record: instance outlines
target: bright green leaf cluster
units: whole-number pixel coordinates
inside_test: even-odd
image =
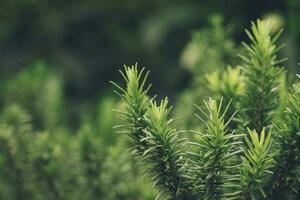
[[[273,157],[270,153],[271,141],[271,133],[267,134],[264,128],[260,134],[255,131],[248,130],[250,139],[246,138],[247,148],[244,149],[244,155],[241,170],[241,194],[240,192],[241,199],[258,199],[267,198],[264,190],[265,184],[269,182],[268,177],[270,180],[270,174],[272,174],[271,168],[273,163]]]
[[[209,85],[208,84],[209,89],[222,96],[223,97],[228,97],[229,99],[235,97],[239,96],[240,94],[244,92],[244,88],[245,86],[243,80],[244,78],[242,72],[241,74],[241,69],[239,66],[235,68],[228,66],[221,75],[220,71],[216,71],[210,74],[207,74],[206,77],[207,80]]]

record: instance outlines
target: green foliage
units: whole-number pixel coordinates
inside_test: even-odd
[[[123,100],[126,104],[125,112],[121,113],[126,116],[124,126],[129,126],[129,130],[125,132],[132,131],[130,137],[132,138],[133,144],[136,148],[138,155],[142,155],[147,147],[147,141],[140,141],[147,135],[142,131],[147,125],[143,116],[144,116],[147,110],[148,106],[150,106],[149,97],[147,96],[147,92],[150,86],[144,90],[145,83],[148,73],[146,73],[145,78],[141,80],[144,69],[139,73],[136,67],[132,69],[126,67],[125,70],[126,74],[121,73],[124,78],[127,82],[126,91],[116,84],[112,82],[122,93],[122,94],[117,91],[115,91]]]
[[[241,168],[241,191],[240,195],[241,199],[258,199],[267,198],[265,193],[264,188],[269,183],[270,179],[270,174],[272,174],[271,168],[273,164],[273,157],[270,153],[271,141],[271,133],[267,134],[264,128],[260,134],[255,131],[248,130],[250,139],[246,138],[247,148],[244,148],[244,157],[242,157],[243,162]]]
[[[145,161],[150,164],[150,173],[155,176],[153,177],[154,185],[165,187],[167,191],[171,194],[171,199],[194,199],[188,186],[185,186],[186,178],[184,177],[185,163],[183,159],[183,153],[180,148],[180,143],[181,139],[178,139],[178,132],[174,129],[169,126],[172,120],[168,120],[168,117],[170,110],[167,99],[161,101],[161,102],[158,106],[156,102],[151,102],[150,106],[145,116],[144,116],[147,124],[147,128],[143,131],[146,133],[144,140],[148,143],[148,148],[143,154]],[[155,175],[160,174],[159,177]]]
[[[129,152],[126,151],[127,145],[123,144],[125,142],[120,140],[117,144],[108,148],[104,165],[103,171],[108,172],[103,174],[103,179],[102,186],[105,185],[106,193],[103,197],[105,199],[114,200],[118,199],[131,200],[133,199],[138,200],[142,199],[149,200],[154,200],[157,192],[151,185],[148,180],[146,182],[143,176],[143,168],[137,164],[137,160],[133,159]],[[110,189],[113,188],[113,190]]]
[[[244,75],[241,71],[241,67],[239,65],[235,68],[228,66],[222,73],[218,70],[214,72],[207,75],[206,76],[207,81],[209,90],[214,94],[215,98],[220,99],[222,98],[224,100],[225,104],[229,104],[230,102],[231,106],[227,109],[229,110],[225,113],[224,120],[229,120],[230,118],[236,111],[238,100],[242,94],[245,90]],[[235,123],[231,123],[229,128],[234,128],[238,125]]]
[[[150,86],[147,82],[148,72],[138,69],[137,65],[125,68],[121,73],[126,83],[125,88],[113,83],[117,88],[115,92],[121,97],[122,103],[109,96],[102,97],[96,107],[90,106],[82,113],[77,130],[71,129],[66,122],[61,80],[42,63],[38,63],[28,70],[21,71],[17,76],[3,81],[1,88],[0,135],[0,199],[56,199],[60,200],[69,199],[145,200],[162,199],[196,200],[235,199],[298,199],[300,184],[299,168],[300,96],[299,84],[295,84],[289,89],[286,71],[280,67],[275,43],[280,33],[273,36],[274,31],[270,22],[260,21],[252,25],[251,33],[247,31],[251,43],[241,51],[242,63],[238,63],[234,56],[239,47],[235,46],[223,24],[220,17],[216,16],[211,19],[211,28],[193,34],[193,39],[187,46],[182,60],[193,76],[191,86],[181,97],[177,107],[173,113],[167,97],[160,101],[149,95]],[[119,132],[124,135],[116,135],[111,124],[119,124]],[[111,109],[116,106],[121,120],[117,119]],[[209,96],[213,97],[199,105],[199,101]],[[172,119],[172,114],[180,118],[177,122]],[[184,131],[181,127],[194,129],[188,132]],[[130,144],[124,141],[124,136],[129,137]],[[196,117],[190,118],[196,109]],[[135,156],[131,156],[127,145]],[[142,177],[145,172],[150,178]],[[167,15],[166,20],[172,19]]]
[[[172,120],[168,120],[168,117],[170,110],[167,99],[163,100],[158,105],[154,99],[151,100],[147,95],[148,87],[145,90],[144,87],[148,74],[147,72],[143,78],[143,70],[139,73],[136,65],[133,67],[125,67],[125,75],[122,71],[121,73],[126,81],[127,85],[125,90],[115,83],[112,82],[122,93],[117,92],[126,104],[126,112],[122,113],[124,115],[125,123],[120,127],[125,127],[124,132],[130,137],[134,147],[134,151],[143,161],[149,165],[149,170],[152,177],[153,185],[157,185],[167,191],[173,199],[193,199],[189,186],[184,186],[186,181],[183,175],[185,161],[182,158],[183,153],[180,149],[180,140],[177,135],[179,133],[174,129],[169,126]]]
[[[21,71],[13,78],[8,80],[2,85],[1,90],[1,101],[3,101],[3,106],[15,103],[24,108],[27,112],[31,114],[33,122],[41,129],[46,128],[50,129],[54,127],[63,126],[65,117],[61,110],[63,106],[62,83],[58,76],[50,71],[47,67],[43,62],[38,62],[30,68],[26,70]]]
[[[130,138],[133,151],[147,168],[154,186],[158,186],[160,192],[157,198],[162,194],[166,194],[166,198],[179,200],[200,199],[210,200],[221,199],[298,199],[299,179],[299,125],[300,91],[299,86],[293,85],[287,102],[285,70],[277,65],[283,60],[278,60],[276,53],[281,48],[276,47],[275,43],[281,32],[272,37],[272,24],[267,21],[258,21],[252,24],[252,32],[246,31],[250,39],[251,45],[243,44],[245,51],[241,55],[243,61],[242,68],[228,68],[222,73],[217,70],[204,77],[214,95],[220,98],[220,102],[210,99],[204,102],[204,106],[196,106],[200,112],[196,116],[201,120],[196,131],[191,131],[194,136],[184,135],[185,131],[178,131],[171,126],[174,119],[169,119],[170,111],[166,98],[159,103],[147,94],[150,87],[145,86],[148,73],[144,74],[144,67],[140,72],[136,65],[125,69],[121,74],[127,83],[124,89],[116,83],[117,93],[125,104],[125,112],[119,112],[125,122],[117,127]],[[182,114],[176,110],[175,114]],[[226,106],[221,106],[224,101]],[[236,112],[240,113],[235,117]]]
[[[85,194],[87,199],[97,199],[100,197],[105,196],[105,191],[103,185],[102,175],[104,171],[104,165],[106,154],[105,150],[104,145],[101,138],[94,133],[92,128],[87,124],[83,124],[78,133],[77,134],[77,146],[79,155],[79,160],[81,164],[81,169],[82,177],[84,181],[83,187],[86,193]]]
[[[0,169],[1,177],[1,199],[29,199],[32,193],[30,184],[26,184],[30,181],[30,177],[26,175],[30,172],[30,168],[28,165],[28,155],[29,147],[26,143],[32,135],[30,123],[30,118],[26,112],[16,105],[12,105],[4,110],[4,114],[1,118],[1,133],[0,137],[1,143],[1,171]]]
[[[75,198],[76,191],[74,187],[78,187],[79,186],[78,182],[75,178],[79,172],[77,164],[71,154],[70,149],[70,143],[66,143],[67,140],[71,140],[68,134],[64,133],[58,133],[60,134],[64,134],[63,138],[58,136],[53,133],[45,132],[40,133],[35,133],[34,141],[31,142],[27,141],[30,145],[29,160],[29,164],[32,171],[29,175],[33,176],[33,181],[29,183],[33,185],[33,192],[38,196],[34,198],[40,199],[44,198],[49,199],[66,199],[69,197]]]
[[[80,196],[86,199],[106,199],[110,200],[121,199],[127,200],[136,199],[145,199],[150,200],[155,198],[155,194],[149,183],[140,178],[142,176],[141,169],[131,157],[127,150],[128,146],[124,143],[123,138],[115,139],[115,143],[105,142],[106,138],[95,131],[94,127],[90,126],[90,124],[84,123],[76,135],[75,143],[77,144],[75,149],[78,153],[80,178],[81,182],[79,186],[81,188],[81,192]]]
[[[114,108],[117,103],[116,99],[109,96],[106,96],[101,98],[97,106],[97,110],[94,124],[92,124],[93,129],[94,127],[94,132],[96,132],[101,133],[102,139],[107,144],[113,144],[117,142],[116,140],[117,140],[114,134],[111,134],[114,132],[113,127],[116,122],[116,120],[115,113],[111,112]]]
[[[199,107],[200,111],[207,117],[204,119],[197,115],[205,125],[204,132],[193,131],[199,136],[198,142],[188,142],[193,146],[197,146],[196,150],[192,147],[192,151],[186,152],[184,142],[185,138],[179,138],[178,135],[182,131],[177,131],[170,126],[173,120],[168,118],[170,111],[167,100],[163,100],[158,105],[155,100],[147,97],[148,86],[146,90],[143,90],[148,72],[144,78],[142,75],[144,70],[138,72],[136,65],[132,67],[125,67],[125,73],[122,73],[127,85],[125,90],[114,82],[113,84],[119,89],[118,93],[126,104],[127,112],[120,112],[125,122],[123,125],[117,126],[122,129],[121,132],[127,134],[131,139],[133,150],[148,168],[148,172],[152,178],[153,185],[159,187],[161,191],[157,198],[162,194],[167,193],[168,199],[210,199],[237,198],[244,188],[234,189],[238,188],[237,184],[242,183],[245,178],[242,179],[237,168],[242,159],[239,154],[243,151],[235,147],[242,144],[241,135],[226,129],[230,121],[224,121],[224,117],[228,109],[230,104],[224,109],[224,113],[221,113],[221,102],[219,106],[215,100],[211,100],[205,103],[208,112],[206,113]],[[265,162],[265,157],[259,158],[255,158],[254,162]],[[269,156],[268,151],[263,149],[264,156]],[[260,169],[260,166],[253,166],[254,170]],[[249,144],[257,145],[256,140]],[[266,162],[266,166],[270,168],[269,162]],[[262,136],[261,142],[264,143],[264,136]],[[252,179],[256,174],[249,175]],[[131,95],[135,93],[137,98]],[[268,147],[270,142],[266,142]],[[249,146],[250,151],[252,146]]]
[[[196,73],[197,80],[201,80],[199,76],[208,73],[225,66],[230,63],[233,62],[234,58],[232,55],[234,51],[234,43],[230,37],[230,30],[224,26],[224,19],[219,15],[212,15],[209,20],[210,27],[202,30],[193,32],[191,40],[184,49],[181,59],[182,64],[187,68]]]
[[[209,102],[204,101],[207,111],[207,113],[198,107],[201,112],[206,116],[206,120],[202,119],[199,115],[195,115],[206,124],[203,132],[194,132],[200,137],[199,142],[192,142],[190,143],[199,147],[196,152],[192,153],[196,158],[196,165],[194,170],[194,174],[197,174],[197,178],[199,187],[199,196],[203,196],[203,199],[218,199],[228,197],[231,195],[233,188],[237,179],[237,172],[233,173],[237,164],[233,158],[242,151],[234,147],[240,144],[239,137],[241,136],[227,129],[227,125],[231,121],[225,122],[224,117],[230,104],[226,106],[224,113],[221,114],[222,100],[218,106],[216,100],[209,99]]]
[[[28,71],[21,71],[16,78],[9,80],[2,85],[4,108],[0,114],[0,145],[1,149],[0,156],[0,199],[28,199],[32,200],[47,199],[56,199],[60,200],[69,199],[105,199],[112,200],[121,199],[136,200],[143,199],[150,200],[155,198],[155,192],[147,181],[140,178],[142,170],[130,156],[126,150],[127,146],[123,141],[124,137],[116,137],[111,125],[116,121],[112,108],[118,105],[114,98],[108,97],[103,97],[94,111],[87,114],[82,118],[79,130],[73,133],[61,119],[61,114],[66,111],[61,104],[61,88],[59,79],[42,65],[36,65]]]
[[[275,148],[279,150],[275,158],[277,164],[274,170],[275,172],[272,187],[272,195],[274,199],[280,199],[285,198],[292,199],[296,198],[299,192],[299,156],[300,134],[299,136],[300,124],[300,88],[296,83],[291,90],[291,92],[289,96],[288,103],[284,116],[281,120],[275,123],[275,127],[276,133],[275,138],[277,142],[277,146]]]
[[[276,47],[275,43],[281,33],[281,31],[276,34],[275,37],[271,37],[272,25],[271,21],[260,21],[258,20],[256,24],[253,23],[251,28],[252,32],[246,31],[247,34],[252,44],[249,45],[242,43],[246,50],[245,55],[241,55],[243,62],[243,70],[245,78],[245,91],[241,97],[239,108],[241,117],[242,127],[247,127],[254,129],[258,132],[262,131],[263,127],[270,128],[275,111],[279,104],[279,85],[280,83],[278,78],[282,72],[278,65],[283,60],[278,60],[276,54],[282,46]]]
[[[190,71],[192,76],[191,82],[188,89],[187,89],[181,94],[177,100],[177,104],[175,108],[175,115],[181,118],[175,123],[180,127],[189,129],[198,127],[198,121],[194,119],[193,114],[196,111],[194,107],[188,107],[185,105],[190,105],[197,104],[202,100],[203,96],[211,96],[219,100],[224,93],[227,96],[223,96],[225,102],[229,103],[230,99],[234,97],[231,94],[235,95],[239,92],[236,90],[241,90],[241,86],[230,81],[233,81],[232,76],[236,76],[236,70],[225,66],[231,65],[235,66],[237,60],[234,56],[236,49],[233,41],[230,37],[230,31],[224,24],[224,19],[219,15],[214,15],[210,17],[209,23],[210,27],[199,31],[194,31],[192,34],[191,39],[186,46],[183,51],[181,59],[182,65]],[[226,76],[227,74],[230,79],[224,80],[222,76]],[[233,114],[233,112],[228,112],[228,115]],[[235,77],[238,81],[241,77]]]
[[[232,99],[230,98],[237,99],[244,91],[245,86],[244,83],[244,77],[239,66],[235,68],[228,66],[221,74],[218,70],[210,74],[207,74],[206,77],[208,84],[209,89],[216,94],[219,95],[219,98],[224,97],[222,98],[228,99]]]

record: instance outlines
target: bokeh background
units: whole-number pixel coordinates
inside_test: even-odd
[[[109,80],[115,80],[119,78],[117,70],[125,64],[130,65],[137,62],[151,71],[156,93],[172,96],[175,92],[185,87],[190,75],[180,64],[179,59],[183,49],[190,38],[193,30],[200,29],[208,25],[208,19],[211,15],[218,14],[222,15],[226,24],[231,25],[233,39],[238,43],[245,38],[244,29],[250,26],[250,22],[269,14],[275,14],[281,17],[284,23],[286,42],[289,48],[289,59],[291,64],[295,65],[299,57],[298,48],[300,33],[299,18],[300,2],[296,0],[248,0],[244,1],[234,0],[211,0],[207,1],[203,0],[180,1],[154,0],[148,1],[132,0],[124,2],[119,0],[35,0],[1,0],[0,5],[0,72],[1,80],[12,78],[21,70],[28,68],[36,62],[43,62],[63,79],[64,93],[69,108],[77,114],[81,105],[97,101],[102,94],[110,92]]]
[[[194,73],[185,65],[184,52],[195,31],[207,30],[216,16],[225,28],[235,46],[239,46],[242,40],[248,41],[244,29],[250,27],[250,22],[260,18],[270,18],[275,20],[277,25],[285,29],[281,39],[286,45],[281,55],[290,59],[284,63],[293,73],[299,71],[297,66],[300,59],[300,1],[296,0],[221,0],[192,0],[188,1],[172,0],[131,0],[127,1],[117,0],[0,0],[0,103],[2,123],[14,127],[20,122],[30,121],[32,132],[48,132],[39,135],[37,139],[22,139],[23,142],[39,141],[35,144],[28,144],[25,150],[32,153],[19,157],[23,149],[10,152],[13,147],[20,148],[16,143],[10,143],[10,138],[19,139],[14,133],[2,136],[1,148],[8,151],[0,157],[0,167],[9,171],[2,170],[2,185],[3,199],[17,199],[21,196],[11,197],[21,192],[22,199],[33,199],[32,194],[38,199],[47,199],[35,191],[36,171],[39,167],[33,169],[31,164],[44,159],[44,151],[58,159],[74,158],[70,165],[64,165],[60,162],[54,162],[56,167],[48,169],[48,163],[42,162],[41,166],[46,166],[47,170],[39,173],[54,177],[54,182],[43,189],[52,191],[48,199],[69,199],[71,195],[76,196],[73,190],[64,188],[71,182],[70,188],[75,187],[84,188],[89,181],[87,176],[95,177],[100,169],[98,161],[105,157],[111,158],[103,165],[115,175],[97,179],[94,190],[84,189],[87,199],[96,199],[102,196],[106,199],[146,199],[146,197],[136,195],[138,190],[136,185],[129,189],[120,183],[128,183],[127,178],[134,174],[121,176],[123,170],[111,166],[124,165],[126,173],[133,169],[131,164],[113,164],[117,161],[123,161],[118,156],[123,150],[114,147],[119,137],[112,128],[115,116],[110,112],[118,104],[109,80],[120,81],[121,77],[118,71],[124,64],[131,65],[137,62],[139,66],[144,66],[151,71],[150,81],[155,85],[151,92],[160,96],[169,96],[173,103],[181,92],[190,85]],[[87,169],[84,162],[91,162],[93,173],[80,177],[75,182],[72,178],[78,172],[69,169],[74,167],[81,171]],[[101,193],[99,188],[117,183],[115,196],[109,197]],[[13,187],[28,178],[33,182],[33,187],[17,189]],[[55,140],[62,149],[70,149],[66,152],[55,154],[57,149]],[[60,174],[64,169],[72,174],[62,180]],[[14,176],[23,170],[24,175],[34,171],[32,177]],[[86,152],[87,158],[80,161],[84,167],[80,168],[81,164],[74,164]],[[104,144],[91,145],[98,137]],[[82,153],[70,156],[74,152],[73,147]],[[105,151],[99,159],[98,152]],[[207,34],[207,40],[214,40]],[[50,148],[43,149],[46,143]],[[98,160],[88,156],[95,155]],[[126,154],[124,160],[130,160]],[[152,190],[148,196],[151,200]],[[69,135],[65,136],[50,136],[52,135]],[[89,146],[95,147],[92,151]],[[10,164],[9,159],[14,160]]]

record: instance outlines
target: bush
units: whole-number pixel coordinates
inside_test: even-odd
[[[38,64],[28,70],[21,71],[15,78],[6,82],[1,88],[3,92],[2,97],[4,104],[0,117],[0,199],[30,199],[34,200],[55,199],[59,200],[70,199],[103,199],[107,200],[124,199],[144,199],[149,200],[155,198],[155,193],[149,183],[140,178],[142,170],[129,155],[126,145],[123,141],[123,137],[116,137],[112,125],[116,120],[112,108],[118,105],[114,98],[108,97],[102,97],[97,108],[94,112],[86,112],[79,125],[79,129],[75,131],[68,127],[62,116],[68,112],[63,106],[61,82],[55,75],[47,70],[44,65]]]
[[[300,186],[299,177],[299,148],[300,114],[299,110],[300,102],[300,89],[296,83],[290,87],[288,100],[284,89],[285,69],[280,67],[280,63],[284,60],[278,58],[276,54],[282,46],[277,47],[275,43],[281,32],[272,36],[272,22],[259,20],[252,24],[251,31],[246,31],[251,43],[247,44],[243,43],[244,48],[240,54],[241,62],[240,67],[233,69],[229,67],[224,75],[209,78],[209,85],[213,86],[214,81],[221,81],[214,85],[221,88],[210,92],[219,100],[210,99],[204,101],[203,105],[197,106],[198,110],[196,116],[199,120],[198,129],[190,132],[196,136],[190,137],[183,131],[174,128],[173,120],[170,116],[171,108],[166,98],[160,101],[148,95],[150,87],[146,82],[149,73],[143,69],[139,70],[137,66],[127,67],[121,73],[126,82],[126,86],[124,88],[113,82],[117,89],[116,92],[125,104],[125,111],[119,111],[124,121],[119,127],[122,132],[129,136],[134,154],[147,166],[153,185],[158,187],[160,191],[157,198],[164,195],[170,199],[192,200],[197,199],[298,199]],[[241,81],[243,86],[238,86]],[[175,112],[180,116],[181,112]],[[243,78],[239,79],[240,73]],[[281,111],[283,106],[285,111]]]

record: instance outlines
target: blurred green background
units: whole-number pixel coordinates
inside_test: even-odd
[[[296,0],[268,0],[264,1],[252,0],[241,1],[237,0],[197,0],[183,1],[175,0],[171,1],[161,0],[142,1],[138,0],[123,1],[117,0],[31,0],[1,0],[0,5],[0,71],[1,81],[15,76],[19,71],[29,67],[37,61],[42,61],[46,63],[47,67],[59,75],[63,81],[64,93],[70,111],[78,114],[78,110],[81,105],[97,101],[98,97],[110,90],[108,80],[115,80],[119,78],[117,70],[124,64],[133,64],[137,62],[151,70],[153,82],[157,85],[154,92],[171,96],[177,91],[185,87],[187,82],[190,77],[188,72],[181,67],[179,59],[183,49],[190,37],[193,30],[200,29],[208,25],[208,18],[215,13],[223,16],[225,23],[231,26],[233,39],[238,43],[245,38],[244,28],[249,27],[250,22],[271,13],[277,14],[283,19],[285,30],[286,43],[289,47],[290,61],[294,66],[299,57],[298,48],[300,34],[299,15],[300,7],[300,2]]]
[[[254,0],[192,0],[188,1],[146,0],[132,0],[126,1],[114,0],[0,0],[0,93],[1,123],[0,146],[1,150],[0,161],[0,199],[153,199],[156,193],[147,182],[140,180],[142,169],[134,164],[134,160],[124,151],[127,147],[123,139],[112,128],[117,120],[111,110],[117,107],[121,107],[112,92],[112,87],[108,80],[119,82],[121,77],[117,71],[125,64],[130,65],[137,62],[151,71],[150,81],[156,86],[150,92],[163,96],[169,96],[174,103],[182,91],[196,83],[195,76],[203,72],[193,69],[195,64],[207,69],[221,67],[216,65],[236,64],[237,57],[234,49],[238,49],[242,40],[247,40],[243,29],[250,27],[250,22],[260,18],[274,19],[277,26],[285,29],[281,41],[287,45],[280,54],[290,59],[284,64],[293,72],[298,71],[297,64],[300,59],[299,49],[300,45],[300,0],[268,0],[264,1]],[[196,49],[191,51],[197,58],[191,58],[189,52],[194,40],[203,46],[203,50]]]

